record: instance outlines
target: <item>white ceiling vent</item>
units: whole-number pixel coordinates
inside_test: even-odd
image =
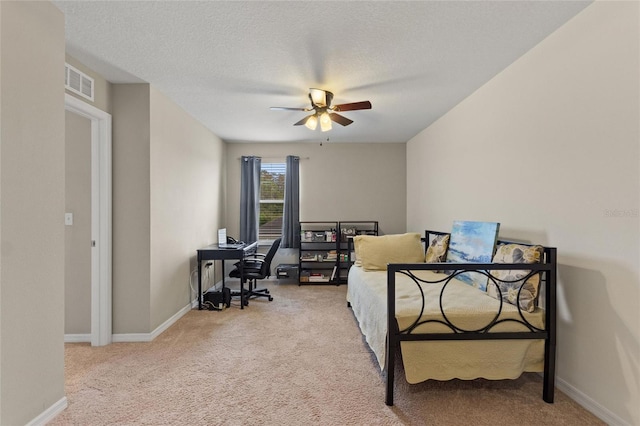
[[[65,88],[72,92],[92,101],[94,101],[94,79],[65,62]]]

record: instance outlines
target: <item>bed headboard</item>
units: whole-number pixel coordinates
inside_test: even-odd
[[[450,235],[450,232],[446,232],[430,230],[425,230],[425,234],[421,239],[424,243],[425,253],[434,237],[445,235]],[[556,261],[555,254],[555,248],[548,247],[540,245],[543,247],[544,255],[544,259],[541,259],[542,263],[551,263]],[[498,239],[496,242],[496,247],[500,245],[509,244],[515,244],[532,247],[540,244],[526,243],[527,242]]]

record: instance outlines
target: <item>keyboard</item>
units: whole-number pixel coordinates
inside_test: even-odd
[[[219,248],[224,249],[239,249],[244,247],[245,245],[246,244],[239,243],[233,244],[235,243],[224,243],[226,244],[221,244],[220,243]]]

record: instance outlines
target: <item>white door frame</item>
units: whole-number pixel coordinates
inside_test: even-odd
[[[86,118],[91,121],[91,237],[92,241],[91,262],[91,346],[101,346],[110,344],[112,340],[112,169],[111,165],[112,151],[112,144],[111,115],[65,93],[65,109]]]

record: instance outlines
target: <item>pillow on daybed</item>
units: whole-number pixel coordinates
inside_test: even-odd
[[[524,278],[532,271],[522,270],[494,270],[490,273],[499,280],[507,281],[508,282],[497,281],[497,284],[500,289],[500,294],[491,278],[487,285],[487,293],[494,298],[499,299],[501,293],[503,301],[517,306],[518,304],[522,310],[529,312],[533,312],[536,306],[536,300],[538,293],[540,278],[540,274],[536,273],[530,277],[524,283]],[[528,264],[539,263],[543,257],[543,247],[538,245],[534,246],[530,246],[517,244],[506,244],[498,246],[493,261],[495,263],[515,263]]]
[[[425,261],[427,263],[438,263],[445,262],[450,236],[450,234],[431,234],[429,237],[430,239],[428,243],[429,244],[426,252]]]
[[[366,270],[387,270],[387,263],[424,263],[424,250],[421,241],[421,236],[417,233],[407,233],[379,236],[375,236],[361,235],[354,237],[354,244],[356,256],[360,265]]]

